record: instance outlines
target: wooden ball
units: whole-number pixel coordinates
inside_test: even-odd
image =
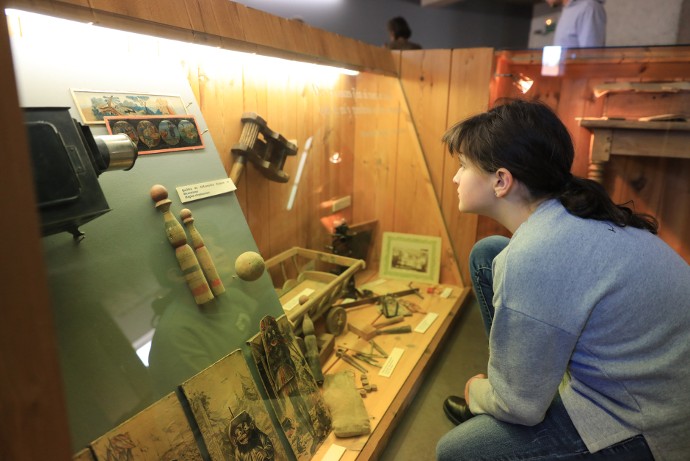
[[[158,184],[151,187],[150,191],[150,195],[153,201],[156,202],[167,199],[168,197],[168,193],[167,189],[163,186]]]
[[[301,295],[298,300],[300,305],[302,305],[304,304],[310,299],[308,295]]]
[[[192,217],[192,214],[190,210],[186,208],[185,208],[180,211],[180,217],[183,221]]]
[[[235,261],[235,269],[239,278],[246,281],[255,281],[262,275],[265,269],[265,263],[262,257],[256,252],[249,251],[241,254]]]

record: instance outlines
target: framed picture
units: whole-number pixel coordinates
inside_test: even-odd
[[[170,95],[91,90],[71,89],[72,96],[83,123],[88,125],[93,124],[103,124],[105,116],[163,115],[187,115],[187,110],[180,96]]]
[[[200,149],[204,148],[204,143],[194,116],[168,115],[159,116],[109,116],[103,117],[109,134],[127,134],[137,146],[140,154],[147,154]]]
[[[246,362],[240,350],[236,350],[183,383],[182,390],[188,402],[212,461],[268,459],[278,461],[287,461],[288,457],[277,434],[276,430],[251,375]]]
[[[384,232],[383,237],[379,275],[383,278],[406,280],[428,283],[438,283],[440,270],[441,237],[388,232]]]
[[[90,444],[97,460],[99,461],[136,459],[141,461],[180,460],[203,460],[193,433],[183,409],[175,393],[171,393],[99,438]]]

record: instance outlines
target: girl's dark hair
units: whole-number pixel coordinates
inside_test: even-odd
[[[406,20],[402,17],[398,16],[393,18],[388,21],[388,30],[392,33],[394,38],[396,39],[400,38],[409,39],[412,33],[410,28]]]
[[[630,226],[648,230],[652,233],[657,234],[658,224],[655,218],[647,214],[635,213],[627,206],[615,204],[601,185],[589,179],[574,177],[570,171],[574,157],[573,143],[566,128],[555,113],[543,103],[523,100],[508,100],[486,112],[473,116],[451,127],[442,138],[451,154],[462,154],[466,159],[486,172],[492,173],[504,167],[528,189],[533,198],[558,198],[569,213],[578,217],[610,222],[620,227]]]

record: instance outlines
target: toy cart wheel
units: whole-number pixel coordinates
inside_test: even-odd
[[[329,310],[325,320],[327,332],[336,336],[340,335],[344,331],[347,324],[347,314],[344,308],[340,307],[334,307]]]

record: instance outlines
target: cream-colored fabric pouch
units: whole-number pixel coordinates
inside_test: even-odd
[[[361,397],[356,388],[354,372],[345,371],[338,373],[325,375],[323,398],[331,413],[332,419],[332,425],[334,433],[337,437],[353,437],[370,433],[370,422],[369,417]]]

